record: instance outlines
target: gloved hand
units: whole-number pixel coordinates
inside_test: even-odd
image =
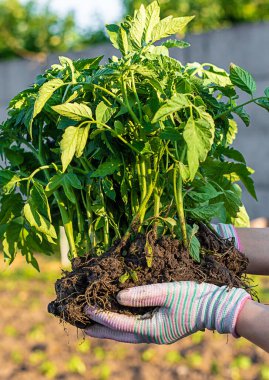
[[[219,287],[212,284],[204,283],[200,284],[190,281],[147,285],[124,290],[118,293],[117,299],[120,304],[135,307],[155,306],[160,308],[155,309],[152,316],[131,316],[99,310],[93,307],[86,307],[86,312],[92,320],[98,323],[85,330],[86,334],[92,337],[112,339],[118,341],[132,343],[146,343],[169,344],[174,342],[200,330],[208,329],[217,331],[222,334],[227,333],[231,333],[234,337],[238,337],[235,330],[236,322],[239,314],[246,301],[252,297],[243,289],[235,288],[229,289],[225,286]]]

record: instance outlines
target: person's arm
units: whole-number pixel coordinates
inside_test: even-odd
[[[269,228],[235,228],[240,241],[240,250],[246,255],[249,260],[249,264],[247,269],[247,273],[251,274],[264,275],[269,275]]]
[[[263,349],[267,352],[269,352],[269,306],[258,303],[252,300],[247,300],[244,305],[238,317],[236,325],[236,330],[237,334],[255,344]]]

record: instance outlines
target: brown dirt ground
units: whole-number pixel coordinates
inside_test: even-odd
[[[60,272],[60,263],[54,259],[47,260],[39,259],[41,270],[40,275],[18,259],[13,268],[8,268],[0,263],[0,297],[1,303],[0,316],[0,380],[44,380],[48,379],[65,380],[150,380],[154,379],[171,380],[179,379],[202,380],[269,380],[269,355],[263,351],[244,340],[215,334],[211,332],[197,333],[170,346],[142,345],[130,345],[109,341],[85,338],[73,327],[68,325],[66,331],[56,318],[47,313],[47,304],[54,296],[54,282]],[[260,297],[262,301],[269,302],[269,280],[261,277],[260,284]]]

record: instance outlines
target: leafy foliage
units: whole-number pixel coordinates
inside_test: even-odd
[[[128,239],[135,230],[147,235],[152,229],[158,234],[170,234],[182,240],[185,247],[197,262],[200,258],[200,245],[196,236],[200,222],[209,223],[214,218],[239,225],[248,224],[248,218],[241,200],[241,189],[238,183],[243,184],[252,196],[257,198],[251,176],[253,170],[248,167],[242,154],[230,146],[236,137],[237,126],[233,115],[238,115],[249,125],[243,105],[253,102],[265,109],[269,101],[267,88],[262,98],[254,98],[255,82],[251,75],[237,65],[232,65],[230,74],[211,64],[190,63],[185,66],[169,56],[169,47],[184,46],[178,41],[168,40],[165,46],[155,46],[155,40],[177,32],[190,21],[191,16],[159,20],[159,5],[155,1],[147,7],[141,6],[133,18],[128,17],[119,25],[108,25],[111,42],[123,53],[120,59],[114,57],[104,66],[99,65],[102,57],[74,61],[60,56],[60,63],[39,76],[33,86],[18,94],[10,103],[9,118],[0,126],[1,152],[7,167],[0,170],[0,237],[3,242],[5,258],[12,262],[18,250],[37,268],[33,252],[38,251],[49,253],[53,250],[59,226],[63,225],[68,238],[71,256],[82,255],[92,249],[98,254],[103,252],[119,238]],[[237,87],[250,95],[250,100],[242,104],[238,103]],[[147,260],[150,267],[152,260],[152,249],[147,242]],[[122,281],[135,274],[127,272]]]

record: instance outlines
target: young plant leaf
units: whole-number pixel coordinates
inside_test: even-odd
[[[38,209],[38,205],[37,205],[30,200],[25,205],[23,210],[26,221],[27,220],[31,227],[35,227],[37,231],[39,231],[45,235],[46,239],[52,238],[53,239],[57,239],[56,231],[55,230],[54,226],[50,223],[48,219],[47,219],[39,213]]]
[[[268,111],[269,111],[269,99],[267,98],[260,98],[262,99],[258,99],[256,102],[256,104],[257,104]]]
[[[158,24],[153,27],[151,35],[151,41],[154,42],[163,38],[170,36],[179,32],[184,29],[189,22],[194,18],[194,16],[188,17],[183,17],[173,18],[172,16],[168,16],[160,21]]]
[[[77,149],[78,140],[79,132],[79,128],[77,127],[71,127],[73,126],[66,128],[61,141],[60,143],[61,155],[61,159],[63,168],[62,171],[65,172],[68,166],[72,160],[74,156]]]
[[[239,107],[232,111],[233,112],[237,114],[242,120],[247,127],[250,125],[250,117],[249,115],[244,108],[245,107]]]
[[[205,160],[213,142],[214,136],[214,127],[203,119],[194,120],[194,119],[190,117],[186,124],[183,132],[183,136],[188,148],[187,153],[187,157],[191,180],[193,180],[197,171],[199,166],[199,162],[203,162]]]
[[[162,120],[166,118],[170,115],[184,108],[189,106],[189,102],[187,96],[186,96],[182,94],[177,94],[172,97],[172,98],[167,100],[158,110],[155,114],[151,122],[155,123]]]
[[[120,166],[121,165],[121,161],[118,159],[110,159],[105,162],[101,163],[97,169],[91,174],[91,178],[105,177],[105,176],[113,174]]]
[[[243,91],[244,91],[251,95],[256,91],[256,84],[251,74],[245,70],[238,66],[234,64],[230,64],[230,78],[232,83]]]
[[[92,119],[92,112],[90,108],[86,105],[82,103],[64,103],[56,106],[52,106],[52,109],[56,112],[61,115],[69,118],[72,120],[81,121],[87,119]]]
[[[180,49],[189,47],[190,45],[189,43],[181,40],[174,40],[170,39],[162,43],[162,46],[165,46],[167,48],[180,48]]]
[[[197,233],[199,229],[199,228],[195,223],[192,227],[188,225],[187,226],[187,230],[189,242],[189,251],[190,255],[193,259],[195,261],[199,263],[200,261],[200,247],[201,249],[200,243],[196,236],[195,236]]]
[[[139,9],[135,14],[130,31],[130,37],[132,44],[136,47],[134,48],[139,48],[142,46],[143,38],[146,22],[146,11],[144,5],[142,4]]]
[[[118,25],[114,24],[108,24],[107,26],[106,24],[106,29],[109,36],[110,40],[115,48],[118,49],[119,49],[118,39],[118,35],[120,27]]]
[[[33,119],[41,112],[44,106],[56,90],[66,84],[60,79],[56,78],[55,78],[43,84],[39,90],[34,106],[34,108],[32,118]]]
[[[159,23],[160,19],[160,8],[156,0],[152,2],[146,8],[146,18],[144,30],[144,39],[146,43],[150,42],[152,38],[152,31],[155,26]]]

